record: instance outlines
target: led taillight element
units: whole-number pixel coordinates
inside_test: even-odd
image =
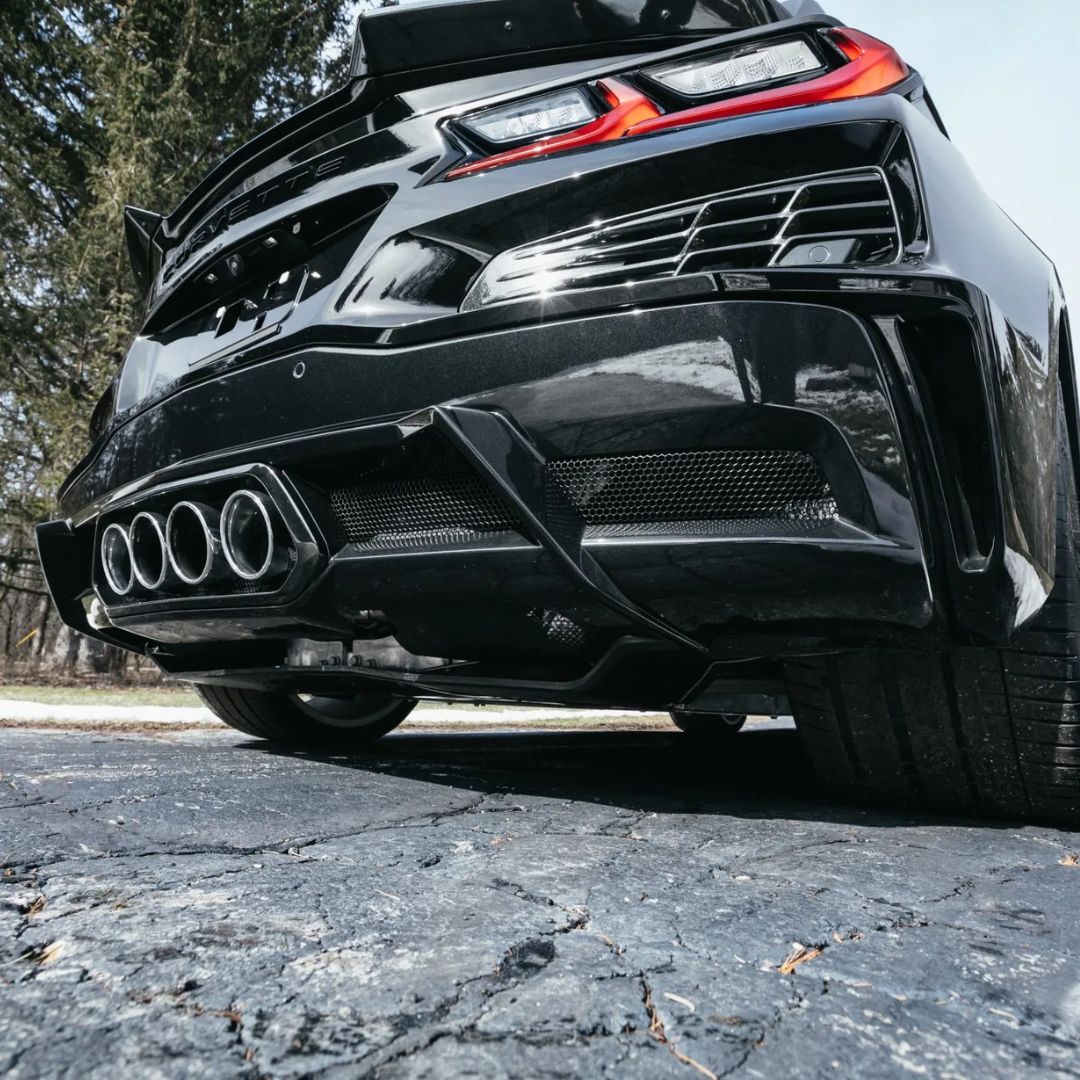
[[[825,63],[803,38],[735,52],[730,52],[705,59],[699,56],[677,63],[647,69],[644,73],[649,79],[684,97],[693,98],[710,97],[764,84],[825,71]]]
[[[621,138],[636,125],[661,115],[659,109],[639,91],[616,79],[607,79],[597,84],[597,88],[611,107],[608,112],[577,129],[497,154],[453,169],[445,176],[448,180],[500,166],[532,159],[563,151]]]
[[[599,112],[582,87],[571,87],[563,90],[480,112],[460,121],[462,127],[489,144],[520,143],[524,140],[538,140],[577,129],[596,118]]]
[[[849,59],[849,63],[819,77],[793,84],[726,99],[662,115],[635,125],[626,134],[632,136],[760,112],[881,94],[909,77],[909,70],[895,50],[888,45],[858,31],[845,29],[829,31],[829,35]]]
[[[644,93],[618,79],[610,78],[597,83],[611,110],[578,128],[453,168],[445,177],[449,180],[507,165],[604,142],[756,113],[882,94],[908,78],[909,70],[892,46],[852,29],[835,29],[825,32],[849,61],[840,67],[796,83],[726,97],[721,100],[664,113]],[[792,71],[812,71],[813,52],[805,45],[804,51],[792,52],[790,42],[778,47],[789,50],[776,62]],[[673,88],[688,77],[689,62],[641,73]],[[713,71],[712,78],[721,78],[721,61],[714,55],[701,58],[702,72]],[[752,54],[744,54],[741,59],[744,70],[728,72],[724,77],[737,78],[753,73]]]

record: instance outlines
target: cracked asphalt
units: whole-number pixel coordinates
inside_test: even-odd
[[[365,757],[294,755],[223,731],[134,735],[0,730],[0,1075],[7,1077],[684,1077],[1080,1077],[1080,836],[1047,828],[905,816],[833,803],[809,780],[793,730],[770,724],[741,734],[723,751],[702,750],[677,732],[405,733],[391,736]]]

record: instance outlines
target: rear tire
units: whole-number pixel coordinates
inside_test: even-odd
[[[1008,649],[957,648],[941,653],[847,653],[786,664],[789,695],[802,743],[821,781],[833,792],[854,798],[957,812],[1080,821],[1080,563],[1077,540],[1078,513],[1076,486],[1064,422],[1059,420],[1059,450],[1057,470],[1057,549],[1054,586],[1047,604]]]
[[[708,714],[673,711],[669,714],[675,726],[695,740],[721,742],[728,740],[738,733],[746,723],[747,716],[737,714]]]
[[[296,694],[239,689],[213,685],[196,685],[195,690],[209,708],[226,724],[247,735],[306,750],[334,750],[345,751],[359,749],[384,736],[401,724],[416,706],[414,701],[385,696],[362,695],[350,698],[302,698]]]

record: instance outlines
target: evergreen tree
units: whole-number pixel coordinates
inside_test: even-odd
[[[348,15],[354,6],[342,0],[79,0],[62,4],[47,0],[4,0],[0,5],[0,484],[0,606],[11,589],[40,592],[31,542],[33,523],[48,515],[54,489],[86,448],[89,412],[123,358],[137,325],[138,306],[124,242],[123,208],[126,203],[168,213],[216,162],[266,128],[310,102],[343,73],[351,31]]]

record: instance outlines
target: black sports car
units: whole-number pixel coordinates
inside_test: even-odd
[[[94,449],[62,489],[60,519],[39,527],[41,559],[59,612],[78,631],[151,656],[168,674],[194,682],[213,711],[242,732],[303,746],[351,748],[391,731],[419,699],[661,709],[716,748],[751,714],[793,714],[817,772],[832,790],[960,810],[1065,817],[1080,815],[1080,595],[1077,540],[1078,396],[1064,302],[1054,267],[982,190],[948,137],[921,77],[889,46],[820,14],[800,15],[774,0],[470,0],[390,8],[360,19],[349,83],[224,160],[169,216],[129,209],[127,242],[146,305],[144,326],[93,421]]]

